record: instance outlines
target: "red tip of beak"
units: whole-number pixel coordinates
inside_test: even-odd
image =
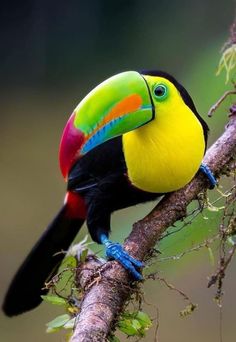
[[[59,155],[59,159],[60,167],[63,177],[66,179],[71,168],[78,159],[79,159],[81,146],[83,145],[85,139],[84,134],[84,133],[77,129],[74,125],[74,121],[75,113],[73,113],[69,119],[64,129],[61,140],[60,144]]]

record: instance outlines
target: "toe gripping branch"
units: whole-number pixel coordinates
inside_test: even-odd
[[[204,173],[207,177],[210,183],[210,189],[212,189],[217,185],[217,181],[212,172],[208,166],[206,164],[202,163],[199,170]]]
[[[112,242],[109,240],[105,234],[102,234],[100,238],[101,243],[106,246],[106,255],[108,259],[114,259],[120,263],[123,267],[131,273],[136,280],[142,280],[143,278],[141,274],[135,269],[138,268],[144,267],[144,263],[130,256],[123,248],[121,244]]]

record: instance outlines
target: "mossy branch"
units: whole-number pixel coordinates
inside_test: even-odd
[[[136,287],[123,267],[117,261],[111,261],[102,266],[98,261],[90,258],[87,262],[83,264],[77,273],[77,280],[78,286],[82,287],[84,291],[84,296],[81,305],[81,310],[77,320],[71,342],[86,341],[106,341],[126,303],[134,292]],[[140,260],[144,259],[150,251],[158,242],[164,232],[178,220],[183,219],[186,215],[187,207],[190,202],[196,199],[199,193],[205,191],[209,186],[208,181],[203,175],[199,173],[194,180],[182,189],[164,197],[154,209],[143,219],[133,225],[133,230],[125,242],[124,247],[132,256]],[[225,129],[225,131],[220,137],[207,151],[204,161],[218,178],[225,174],[228,167],[236,157],[236,106],[232,106],[230,112],[230,119]]]

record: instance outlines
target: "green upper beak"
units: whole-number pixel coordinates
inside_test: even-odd
[[[83,155],[100,144],[108,140],[121,135],[137,128],[152,120],[154,116],[154,109],[148,87],[144,78],[138,72],[132,71],[128,71],[114,76],[103,82],[90,92],[79,104],[70,118],[63,132],[60,149],[60,164],[63,175],[67,177],[69,171],[75,162]]]

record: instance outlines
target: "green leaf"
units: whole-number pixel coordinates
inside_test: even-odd
[[[152,324],[152,322],[150,318],[147,313],[146,313],[142,311],[138,311],[136,317],[141,325],[145,330],[149,328]]]
[[[47,327],[51,329],[60,328],[64,326],[68,321],[70,321],[71,318],[70,317],[68,314],[65,314],[61,315],[57,317],[51,321],[46,324]]]
[[[47,327],[46,332],[47,333],[54,333],[59,331],[64,328],[62,327],[55,328]]]
[[[73,329],[75,325],[76,319],[76,317],[74,317],[72,318],[64,324],[63,328],[66,329]]]
[[[121,319],[118,324],[118,326],[121,331],[129,336],[133,336],[135,335],[140,337],[144,337],[145,332],[152,324],[150,317],[145,313],[142,311],[138,311],[136,312],[131,312],[133,313],[126,312],[123,314]]]
[[[66,256],[63,260],[62,264],[60,268],[61,269],[69,267],[74,268],[77,266],[77,261],[75,257],[71,255],[67,255],[69,256]]]
[[[44,301],[54,305],[65,305],[67,304],[66,300],[58,296],[54,295],[42,295],[41,297]]]
[[[88,254],[88,249],[84,249],[81,253],[80,256],[80,260],[81,262],[85,262],[86,259]]]
[[[67,314],[64,314],[57,317],[51,321],[46,324],[47,325],[47,329],[46,332],[49,333],[54,333],[59,331],[62,329],[73,329],[75,324],[76,317],[70,318],[71,317]]]
[[[137,330],[138,333],[141,332],[142,325],[140,324],[139,320],[135,319],[134,318],[131,322],[133,328]]]
[[[132,320],[126,319],[124,319],[119,322],[118,326],[121,331],[129,336],[131,336],[138,335],[138,331],[136,327],[132,324]]]

